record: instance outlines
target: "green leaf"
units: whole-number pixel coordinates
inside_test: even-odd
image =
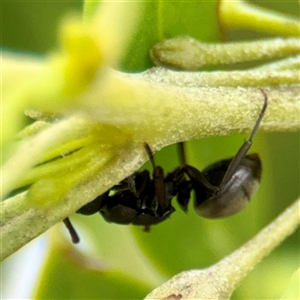
[[[145,4],[144,13],[124,58],[120,67],[124,71],[141,71],[153,66],[149,56],[149,50],[157,43],[164,39],[180,35],[188,35],[204,41],[215,41],[220,38],[220,34],[217,22],[217,1],[211,1],[207,2],[201,1],[179,1],[175,2],[163,1],[147,1]]]
[[[300,297],[299,287],[300,277],[300,269],[299,269],[294,272],[288,285],[281,299],[299,299]]]
[[[117,270],[112,270],[103,262],[99,259],[83,256],[72,247],[68,247],[64,240],[65,245],[58,245],[54,242],[48,251],[48,257],[36,292],[34,298],[37,299],[131,299],[142,298],[149,289],[147,285],[141,281],[131,278],[127,275]]]

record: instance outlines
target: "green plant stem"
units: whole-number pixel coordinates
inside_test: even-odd
[[[286,238],[294,232],[299,225],[300,221],[299,211],[300,207],[300,198],[270,224],[266,228],[262,230],[252,239],[240,248],[214,265],[206,269],[200,270],[195,270],[183,272],[177,275],[167,282],[150,293],[144,300],[157,299],[177,299],[176,296],[180,299],[229,299],[232,293],[243,280],[246,275],[266,256]],[[174,294],[174,298],[170,297]]]
[[[252,69],[252,70],[269,71],[291,70],[298,70],[299,73],[300,65],[300,55],[295,55],[297,56],[294,56],[282,59],[277,61],[262,65]]]
[[[164,84],[191,87],[199,87],[212,86],[210,87],[229,86],[233,87],[240,86],[245,86],[243,87],[252,86],[274,85],[285,84],[295,84],[300,83],[299,70],[266,70],[262,67],[256,69],[252,69],[244,71],[225,71],[203,72],[186,72],[182,71],[178,72],[169,70],[164,68],[157,68],[153,70],[150,70],[144,73],[145,78],[153,79],[153,81],[160,82]]]
[[[245,1],[240,0],[232,1],[223,0],[219,0],[218,12],[219,18],[219,22],[221,26],[227,29],[231,29],[240,28],[252,30],[274,34],[286,36],[294,36],[299,37],[300,28],[299,24],[299,20],[290,16],[277,12],[273,11],[257,6]]]
[[[284,240],[298,228],[300,221],[300,217],[299,213],[300,209],[300,198],[284,211],[273,221],[253,238],[245,244],[239,249],[234,252],[214,266],[219,275],[226,276],[229,280],[229,289],[232,291],[240,285],[244,278],[255,266]]]
[[[194,39],[190,37],[177,37],[167,40],[165,40],[155,45],[150,51],[150,55],[155,64],[185,70],[196,70],[205,66],[233,64],[241,62],[252,61],[298,54],[300,50],[300,43],[298,38],[277,38],[265,40],[246,42],[235,42],[223,44],[219,44],[205,43]]]
[[[100,122],[115,124],[123,126],[132,131],[132,135],[140,142],[148,141],[155,150],[156,140],[168,140],[167,144],[180,141],[215,135],[224,135],[230,132],[240,132],[250,129],[256,114],[261,104],[261,92],[258,88],[250,87],[229,87],[223,86],[215,87],[182,87],[178,86],[184,78],[178,71],[176,82],[171,77],[172,84],[164,84],[164,80],[169,80],[154,74],[151,80],[142,78],[145,75],[126,75],[112,70],[106,81],[100,85],[97,94],[99,98],[93,98],[90,94],[85,95],[85,101],[78,107],[79,111],[84,111],[89,117]],[[269,106],[266,118],[261,128],[268,131],[274,131],[295,130],[299,129],[299,96],[300,88],[298,84],[288,85],[263,87],[269,98]],[[249,111],[257,110],[252,114],[253,119],[249,122]],[[279,108],[275,117],[273,102]],[[198,83],[185,82],[187,86]],[[118,89],[113,89],[112,86],[118,86]],[[90,92],[94,94],[95,90]]]

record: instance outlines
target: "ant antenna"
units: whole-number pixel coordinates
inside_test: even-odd
[[[251,144],[253,139],[253,138],[257,131],[259,127],[261,121],[265,113],[265,111],[267,107],[268,102],[268,98],[265,92],[262,88],[259,88],[262,93],[263,93],[264,99],[264,104],[259,116],[252,131],[248,140]]]
[[[241,146],[236,155],[231,162],[219,187],[221,189],[228,183],[231,177],[232,177],[241,161],[243,159],[250,148],[251,147],[253,138],[257,131],[263,117],[268,104],[268,98],[266,94],[262,88],[259,88],[262,93],[264,97],[264,104],[259,115],[252,131],[248,140],[244,142],[245,143]]]
[[[146,151],[148,156],[154,170],[156,167],[155,162],[154,160],[152,151],[149,145],[145,142],[144,143],[144,147]]]

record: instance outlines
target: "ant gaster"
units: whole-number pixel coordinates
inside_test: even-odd
[[[218,218],[232,215],[242,210],[247,204],[258,188],[262,169],[260,158],[257,154],[247,154],[267,108],[267,96],[261,88],[264,98],[264,104],[248,140],[244,142],[233,158],[222,160],[208,166],[202,172],[192,166],[186,164],[183,143],[179,145],[182,166],[164,176],[163,168],[156,166],[150,146],[143,143],[153,168],[152,178],[147,170],[134,173],[109,190],[78,210],[77,213],[89,215],[99,212],[106,221],[121,224],[143,225],[145,232],[149,230],[150,226],[161,222],[168,218],[175,210],[171,203],[173,197],[177,195],[177,200],[181,208],[186,212],[190,199],[190,191],[195,190],[195,210],[201,216],[209,218]],[[79,238],[70,221],[67,217],[64,222],[70,233],[74,243],[79,243]]]

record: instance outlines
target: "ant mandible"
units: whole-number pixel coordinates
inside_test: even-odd
[[[143,143],[153,168],[152,180],[148,171],[135,172],[108,191],[82,207],[76,212],[85,215],[89,215],[99,212],[106,221],[121,224],[143,225],[145,232],[149,230],[150,226],[161,222],[168,218],[175,210],[171,203],[173,197],[177,195],[177,200],[181,208],[186,212],[190,199],[190,191],[195,190],[195,210],[201,216],[209,218],[218,218],[232,215],[242,210],[247,204],[259,187],[262,169],[260,158],[257,154],[247,154],[267,108],[268,98],[261,88],[264,98],[264,104],[248,140],[244,142],[234,157],[219,161],[205,168],[202,172],[194,167],[186,164],[183,143],[179,143],[182,166],[164,176],[163,168],[156,166],[150,146]],[[79,243],[79,238],[69,219],[65,218],[64,222],[70,233],[74,243]]]

